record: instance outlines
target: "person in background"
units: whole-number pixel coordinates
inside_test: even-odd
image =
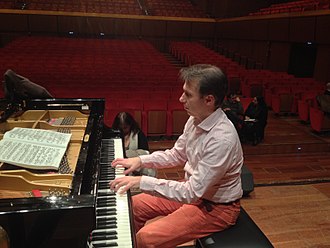
[[[245,123],[244,132],[248,139],[252,139],[253,143],[254,146],[264,140],[264,131],[267,124],[268,114],[268,108],[262,96],[258,96],[253,98],[253,100],[248,106],[245,112]]]
[[[180,181],[153,178],[146,176],[127,176],[116,179],[110,182],[110,188],[115,191],[124,192],[133,187],[139,187],[143,193],[133,196],[132,201],[137,243],[137,248],[148,248],[153,247],[172,248],[178,245],[210,234],[214,232],[221,231],[235,225],[240,211],[240,199],[243,194],[240,174],[243,163],[243,153],[239,138],[234,126],[223,111],[221,105],[227,91],[227,79],[225,75],[218,67],[211,65],[198,64],[180,70],[180,77],[183,81],[183,93],[179,99],[190,116],[185,125],[183,133],[177,140],[173,148],[165,151],[156,151],[151,154],[127,159],[115,159],[112,163],[113,167],[122,166],[127,168],[126,175],[139,168],[166,168],[184,165],[185,177]],[[160,216],[165,216],[153,221],[146,224],[147,221]]]
[[[316,98],[318,105],[323,112],[327,115],[329,116],[330,114],[330,83],[329,81],[326,85],[326,89],[322,95],[320,95],[316,96]]]
[[[140,128],[138,124],[130,113],[126,112],[119,112],[115,117],[112,126],[113,129],[121,130],[124,140],[125,151],[126,157],[135,157],[141,155],[149,154],[149,147],[147,138]],[[135,175],[139,175],[142,174],[146,175],[155,176],[156,174],[156,170],[146,168],[139,171],[134,172]]]
[[[240,131],[244,122],[244,109],[242,103],[240,102],[240,98],[236,94],[232,93],[227,96],[227,98],[223,101],[222,108],[224,112],[225,112],[227,116],[233,123],[236,129],[240,136]]]

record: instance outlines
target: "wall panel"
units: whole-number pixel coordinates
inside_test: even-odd
[[[60,34],[67,34],[70,32],[74,32],[75,35],[83,35],[87,33],[86,26],[86,17],[74,16],[58,16],[58,30]]]
[[[325,43],[329,44],[330,42],[330,17],[329,15],[327,16],[318,16],[316,19],[316,26],[315,39],[317,43],[320,43],[325,44]]]
[[[135,37],[137,38],[140,37],[141,31],[141,20],[133,19],[116,19],[115,22],[115,32],[116,36],[120,36]]]
[[[314,78],[320,81],[330,81],[330,45],[319,45],[318,48],[316,60],[314,70]]]
[[[160,37],[164,37],[166,33],[166,21],[156,20],[141,20],[141,35],[144,36],[149,37],[153,36]]]
[[[292,42],[303,42],[310,41],[314,42],[315,38],[315,17],[307,17],[301,18],[303,17],[294,18],[290,19],[290,31],[289,40]]]
[[[90,35],[99,36],[101,32],[102,33],[106,36],[108,37],[110,36],[111,37],[115,35],[115,19],[111,18],[90,17],[87,17],[86,20],[86,33]]]
[[[215,27],[215,23],[210,23],[196,22],[192,22],[191,27],[191,37],[194,38],[205,38],[214,37]]]
[[[258,62],[260,62],[264,65],[262,66],[264,67],[268,65],[269,47],[270,43],[266,41],[255,41],[253,44],[253,52],[251,56]]]
[[[191,33],[191,22],[185,21],[170,21],[172,22],[167,22],[167,31],[166,36],[169,37],[190,37]]]
[[[271,44],[270,54],[269,61],[269,69],[275,71],[282,71],[286,72],[288,69],[289,60],[290,54],[290,43],[285,43],[275,42]]]
[[[0,17],[0,32],[28,32],[29,29],[28,24],[28,17],[27,15],[19,14],[1,14]]]
[[[250,21],[249,21],[247,26],[242,28],[246,28],[245,29],[241,31],[244,32],[245,36],[245,38],[253,40],[266,40],[268,37],[268,22],[265,20],[252,20]]]
[[[280,19],[272,19],[268,20],[269,25],[268,26],[269,30],[268,31],[268,38],[269,40],[278,41],[285,41],[289,40],[289,18],[282,18]]]
[[[58,31],[57,20],[57,16],[41,15],[30,15],[29,18],[29,22],[30,32],[35,33],[57,33]]]

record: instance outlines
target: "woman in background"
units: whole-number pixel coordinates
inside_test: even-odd
[[[255,145],[261,142],[264,138],[264,131],[267,124],[268,112],[268,108],[262,96],[257,96],[259,97],[254,97],[253,101],[251,102],[245,112],[246,128],[246,133],[248,137],[252,135],[253,143]],[[254,125],[250,126],[249,123]],[[250,121],[253,120],[253,122]]]
[[[113,129],[117,129],[121,131],[123,135],[126,157],[130,158],[131,157],[136,157],[140,155],[145,155],[149,154],[148,138],[147,138],[140,128],[138,124],[135,120],[132,115],[127,112],[119,112],[116,116],[113,122],[112,127]],[[134,172],[134,175],[143,175],[153,176],[157,175],[154,169],[143,168],[138,172]]]

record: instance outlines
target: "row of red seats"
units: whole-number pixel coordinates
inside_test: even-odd
[[[132,0],[114,0],[110,1],[100,0],[93,1],[81,0],[58,1],[42,0],[32,0],[28,2],[12,1],[0,1],[0,7],[8,9],[21,9],[36,10],[53,11],[74,12],[115,14],[138,15],[172,16],[198,18],[206,18],[207,16],[203,10],[199,7],[186,0],[165,1],[163,0],[146,0],[141,2]]]
[[[195,18],[206,18],[207,16],[203,10],[199,7],[195,5],[192,5],[191,1],[185,0],[145,0],[144,5],[149,15],[162,16],[188,17]]]
[[[59,86],[46,87],[49,92],[56,98],[79,98],[84,97],[120,99],[135,99],[139,100],[154,99],[174,99],[178,100],[182,93],[182,87],[150,87],[152,86],[142,87],[127,86],[107,87],[98,86],[90,87],[87,86],[83,87],[75,87],[71,85],[57,87]]]
[[[313,130],[317,132],[329,131],[330,129],[330,118],[329,114],[324,113],[320,108],[316,100],[316,96],[322,93],[316,92],[311,92],[308,96],[306,93],[306,98],[302,99],[298,101],[298,109],[299,119],[303,122],[309,124],[312,129]]]
[[[13,1],[9,2],[4,0],[4,7],[8,9],[14,9],[18,8],[21,9],[36,10],[53,11],[76,12],[99,13],[103,13],[110,14],[108,13],[119,14],[138,15],[142,15],[143,13],[137,1],[132,0],[128,1],[129,0],[95,1],[87,1],[83,0],[73,1],[48,1],[32,0],[28,2],[20,1]]]
[[[127,99],[108,98],[106,102],[105,121],[106,125],[111,126],[116,115],[120,112],[125,111],[131,113],[140,125],[142,130],[148,137],[153,136],[176,136],[181,134],[185,123],[188,118],[188,116],[182,105],[178,99]]]
[[[110,127],[117,113],[124,111],[131,113],[135,118],[141,127],[142,131],[148,136],[169,136],[167,137],[176,136],[182,134],[185,123],[189,117],[183,107],[183,104],[179,102],[179,98],[175,99],[171,98],[167,99],[162,98],[146,99],[125,99],[112,98],[106,99],[106,106],[105,123]],[[243,106],[244,110],[246,110],[248,105],[252,102],[252,98],[241,98],[241,102]]]
[[[178,68],[174,66],[158,51],[153,46],[147,42],[138,40],[111,40],[89,39],[48,37],[22,37],[12,42],[6,46],[0,49],[0,72],[4,73],[9,68],[37,83],[47,86],[65,85],[69,84],[77,86],[81,85],[114,86],[127,82],[130,86],[136,86],[161,85],[172,86],[177,85]]]
[[[297,12],[299,12],[317,10],[329,9],[329,0],[303,0],[299,1],[296,1],[284,3],[277,4],[273,4],[269,7],[260,9],[259,11],[250,13],[249,15],[266,15],[282,13]]]

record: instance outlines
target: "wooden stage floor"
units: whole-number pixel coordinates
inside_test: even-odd
[[[243,144],[245,164],[253,174],[255,187],[253,192],[249,196],[242,199],[242,205],[276,248],[330,248],[330,133],[324,133],[320,134],[313,132],[308,124],[301,123],[297,116],[278,116],[270,112],[266,129],[264,142],[255,146],[248,144]],[[158,170],[158,177],[176,180],[181,179],[184,173],[182,167]],[[150,141],[150,150],[164,149],[172,147],[174,141]]]

